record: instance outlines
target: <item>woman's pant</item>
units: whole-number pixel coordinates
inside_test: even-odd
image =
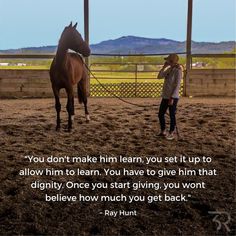
[[[169,101],[169,99],[165,99],[163,98],[160,105],[159,110],[159,111],[158,115],[161,128],[161,131],[164,131],[166,129],[165,118],[165,114],[169,106],[170,125],[170,129],[169,132],[173,132],[175,130],[176,124],[176,119],[175,115],[178,101],[178,98],[174,98],[173,105],[168,105]]]

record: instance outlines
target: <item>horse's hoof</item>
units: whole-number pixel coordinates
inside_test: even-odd
[[[86,122],[89,123],[90,119],[91,121],[89,114],[87,114],[85,115],[86,119]]]

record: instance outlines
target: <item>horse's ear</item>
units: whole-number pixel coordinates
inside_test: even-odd
[[[79,23],[77,23],[73,26],[73,27],[75,30],[78,24]]]
[[[68,27],[72,27],[72,20],[71,22]]]

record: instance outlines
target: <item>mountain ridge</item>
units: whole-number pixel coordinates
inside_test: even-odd
[[[99,43],[90,45],[92,53],[95,54],[151,54],[178,52],[186,52],[186,42],[163,38],[150,38],[134,36],[128,36],[123,36],[116,39],[111,39],[103,41]],[[192,53],[223,53],[233,51],[236,46],[236,41],[208,42],[200,42],[192,41]],[[56,53],[57,46],[50,45],[52,46],[29,47],[17,49],[0,50],[0,53],[11,53],[15,54],[26,53]]]

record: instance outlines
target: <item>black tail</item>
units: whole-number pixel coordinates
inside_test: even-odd
[[[86,98],[85,97],[85,96],[86,92],[85,94],[81,87],[81,84],[79,83],[78,82],[77,87],[78,99],[80,104],[84,102]]]

